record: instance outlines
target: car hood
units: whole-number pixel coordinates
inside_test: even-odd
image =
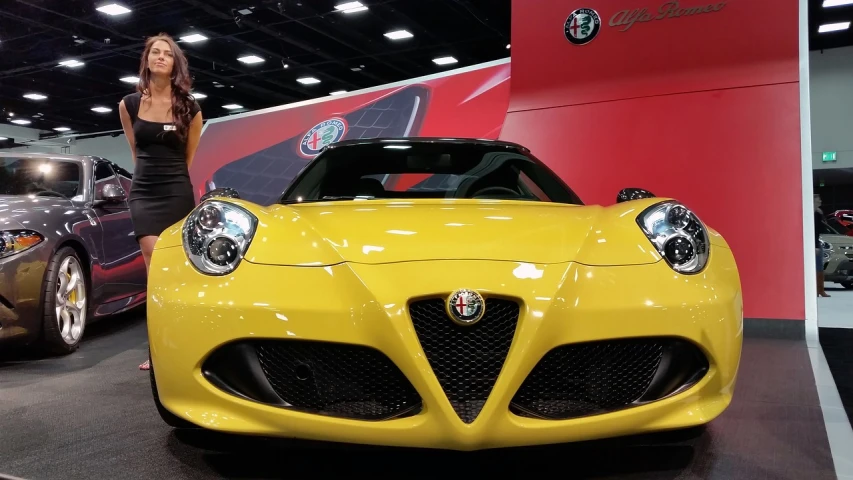
[[[37,231],[46,229],[54,231],[54,220],[61,218],[63,222],[68,219],[67,212],[74,207],[73,202],[62,198],[52,197],[10,196],[0,196],[0,230],[30,228]]]
[[[829,234],[823,234],[819,236],[823,240],[833,245],[844,245],[846,246],[853,245],[853,237],[845,235]]]
[[[435,260],[491,260],[549,264],[573,261],[589,265],[637,265],[657,262],[662,258],[637,225],[636,218],[642,210],[663,199],[644,199],[605,207],[510,201],[464,200],[440,200],[394,201],[376,200],[314,203],[261,207],[244,201],[229,199],[225,201],[245,207],[258,217],[258,229],[245,256],[245,261],[262,264],[305,266],[324,266],[347,262],[371,264]],[[160,236],[157,249],[181,245],[181,225],[177,224]],[[711,230],[712,243],[727,246],[720,236]]]

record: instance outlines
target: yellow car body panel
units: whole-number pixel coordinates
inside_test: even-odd
[[[735,259],[722,237],[709,230],[712,245],[707,266],[697,275],[679,275],[663,260],[634,221],[642,210],[663,200],[643,199],[603,208],[507,201],[353,201],[265,207],[234,199],[219,199],[245,208],[259,218],[258,231],[236,271],[218,277],[201,273],[190,263],[181,245],[182,224],[174,225],[159,238],[150,268],[147,313],[151,354],[160,402],[171,413],[202,428],[231,433],[354,443],[463,450],[569,442],[696,426],[710,422],[727,408],[734,392],[742,346],[742,293]],[[219,348],[241,339],[309,340],[368,346],[386,355],[412,384],[423,402],[423,409],[413,416],[379,421],[347,419],[267,405],[222,391],[203,374],[202,365]],[[683,339],[699,347],[709,366],[702,379],[685,390],[653,402],[604,413],[563,420],[522,417],[510,411],[510,401],[536,364],[551,350],[561,345],[603,340],[662,336]],[[513,298],[520,306],[517,328],[500,375],[478,417],[470,424],[463,422],[451,406],[422,348],[407,308],[411,301],[429,296],[446,297],[459,288],[474,289],[485,297]]]

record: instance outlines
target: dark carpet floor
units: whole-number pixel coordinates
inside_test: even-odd
[[[853,329],[843,328],[827,328],[821,327],[819,331],[820,343],[837,388],[848,418],[853,420]]]
[[[20,353],[5,352],[0,360],[0,472],[30,480],[117,479],[192,479],[231,478],[252,479],[369,476],[375,478],[526,478],[555,475],[561,478],[827,480],[836,478],[805,344],[780,340],[749,340],[746,344],[735,401],[727,412],[698,435],[644,437],[543,448],[463,453],[298,444],[207,435],[177,435],[161,422],[152,403],[147,374],[137,369],[147,354],[145,324],[138,313],[90,326],[87,341],[76,354],[63,358],[23,358]]]

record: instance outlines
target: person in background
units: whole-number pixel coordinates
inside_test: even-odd
[[[200,138],[203,120],[200,107],[190,93],[192,84],[186,57],[171,37],[164,33],[147,39],[141,59],[137,92],[124,96],[119,106],[120,119],[132,153],[134,172],[129,198],[130,212],[136,237],[140,245],[147,271],[156,240],[165,229],[184,218],[196,205],[189,172]],[[145,370],[150,369],[150,361],[145,361],[139,368]]]
[[[824,267],[823,250],[820,238],[821,225],[824,221],[824,216],[820,207],[822,206],[822,201],[820,195],[816,194],[814,196],[815,245],[817,276],[817,293],[819,297],[830,297],[830,295],[826,293],[824,283]]]

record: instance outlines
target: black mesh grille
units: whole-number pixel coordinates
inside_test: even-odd
[[[378,351],[368,347],[342,344],[288,340],[284,341],[262,341],[255,344],[261,367],[276,394],[294,408],[332,416],[370,420],[378,420],[418,413],[421,403],[420,397],[404,375],[388,357]]]
[[[413,302],[410,307],[410,314],[421,345],[434,373],[457,414],[466,423],[472,423],[479,414],[490,394],[505,361],[515,333],[519,315],[519,306],[515,302],[499,299],[487,299],[485,314],[482,320],[472,326],[457,326],[447,315],[442,298]]]
[[[511,405],[518,415],[556,419],[565,419],[608,412],[629,406],[642,397],[651,384],[663,357],[668,341],[657,339],[629,339],[560,346],[548,352],[527,377],[512,400]]]

